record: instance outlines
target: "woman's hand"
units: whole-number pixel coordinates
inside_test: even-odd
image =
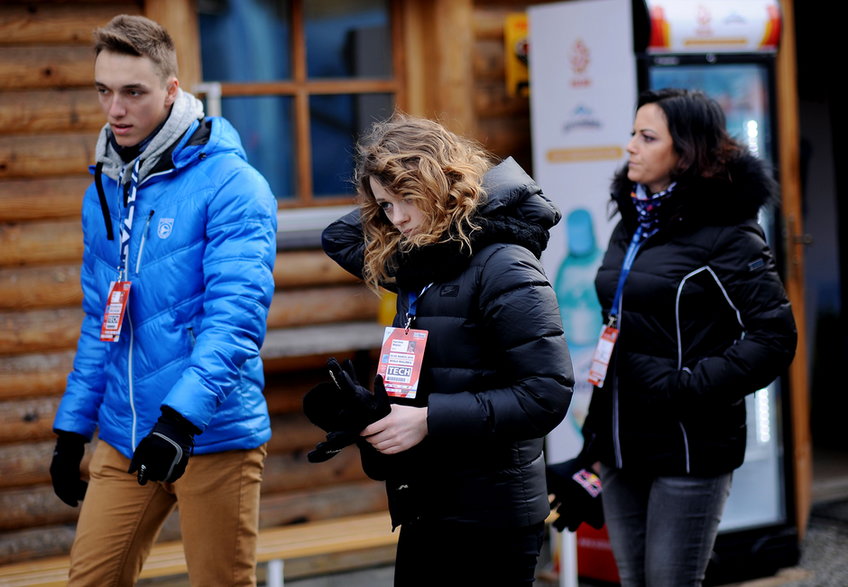
[[[420,443],[428,433],[427,426],[427,408],[398,405],[392,405],[390,414],[366,427],[360,434],[378,451],[385,454],[395,454],[409,449]]]

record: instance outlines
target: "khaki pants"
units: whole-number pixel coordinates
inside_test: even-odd
[[[266,453],[265,446],[250,450],[238,450],[191,457],[184,476],[174,483],[151,482],[144,486],[139,485],[135,475],[127,474],[130,461],[105,442],[100,441],[94,453],[90,466],[91,480],[83,502],[71,555],[70,585],[111,586],[133,586],[166,518],[179,505],[180,525],[191,585],[216,586],[256,585],[255,556],[258,527],[260,486]]]

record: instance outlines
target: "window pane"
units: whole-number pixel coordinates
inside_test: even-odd
[[[239,82],[244,81],[270,81],[291,78],[289,0],[199,0],[198,4],[203,78],[207,81]]]
[[[250,163],[263,174],[268,181],[274,194],[280,199],[289,199],[295,196],[295,161],[293,143],[293,100],[288,97],[235,97],[222,99],[222,115],[232,123],[239,132]]]
[[[305,11],[307,67],[308,77],[313,78],[387,77],[392,74],[391,63],[391,41],[387,0],[309,0],[303,4]]]
[[[391,115],[394,103],[392,94],[346,94],[315,96],[310,97],[310,130],[312,138],[312,164],[313,190],[316,197],[325,196],[337,196],[351,194],[355,191],[351,182],[353,166],[354,145],[360,134],[368,129],[373,121],[386,118]]]

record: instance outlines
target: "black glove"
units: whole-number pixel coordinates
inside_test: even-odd
[[[160,417],[150,433],[138,445],[133,455],[128,472],[132,474],[137,471],[138,484],[144,485],[149,481],[157,481],[174,482],[183,475],[194,446],[194,435],[201,432],[176,411],[166,406],[162,406]]]
[[[327,364],[332,382],[324,382],[314,387],[304,396],[303,403],[304,413],[310,421],[328,433],[325,441],[320,443],[306,456],[310,462],[323,462],[333,457],[345,447],[355,443],[359,438],[359,433],[370,424],[388,415],[391,409],[382,377],[378,375],[374,381],[374,393],[358,383],[352,362],[348,359],[341,366],[335,358],[329,358]]]
[[[58,436],[50,467],[50,473],[55,494],[65,503],[75,508],[79,501],[83,499],[87,488],[87,483],[81,479],[81,464],[84,454],[84,444],[89,441],[80,434],[64,431],[57,431]]]
[[[601,493],[601,481],[590,468],[585,467],[578,458],[567,461],[546,466],[546,473],[548,493],[555,495],[551,505],[560,516],[551,523],[557,530],[562,531],[567,527],[569,531],[575,532],[581,523],[585,522],[599,530],[604,524]]]

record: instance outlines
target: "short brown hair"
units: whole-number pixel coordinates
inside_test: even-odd
[[[177,76],[178,71],[175,47],[171,36],[163,27],[154,21],[142,16],[130,15],[117,15],[108,24],[94,31],[94,45],[95,55],[99,55],[104,50],[115,53],[150,58],[158,74],[163,81],[172,76]]]

